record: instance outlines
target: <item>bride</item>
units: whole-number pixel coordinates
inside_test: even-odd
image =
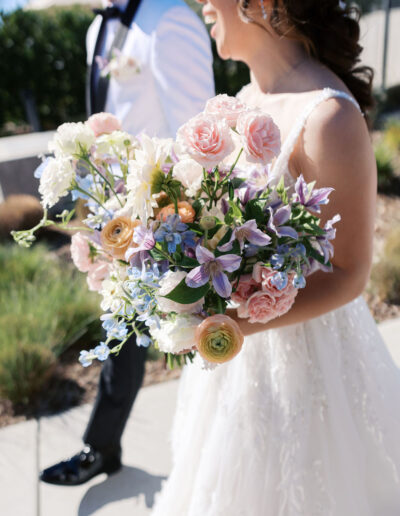
[[[173,432],[173,468],[152,512],[156,516],[400,516],[400,375],[389,355],[361,295],[367,280],[371,263],[376,191],[376,168],[367,127],[366,112],[371,105],[371,72],[365,68],[355,69],[360,51],[358,23],[347,7],[335,0],[202,0],[205,21],[213,24],[211,31],[221,57],[245,61],[251,69],[251,83],[238,95],[242,100],[271,114],[281,129],[283,146],[271,172],[275,181],[283,175],[290,186],[301,172],[308,182],[315,180],[318,187],[332,186],[335,190],[323,214],[325,220],[340,212],[342,220],[337,226],[333,272],[329,274],[320,272],[313,274],[287,314],[267,324],[251,324],[232,313],[246,337],[243,350],[235,359],[213,371],[205,371],[194,365],[186,367],[181,381]]]

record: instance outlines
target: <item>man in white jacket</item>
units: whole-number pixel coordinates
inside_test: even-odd
[[[214,95],[214,85],[212,71],[212,55],[207,31],[199,18],[182,0],[115,0],[106,9],[100,10],[87,32],[88,77],[87,102],[89,115],[103,110],[115,114],[122,123],[123,129],[134,135],[144,132],[151,136],[174,137],[178,128],[186,121],[204,108],[206,100]],[[82,451],[70,458],[44,470],[40,476],[43,481],[59,485],[80,485],[102,472],[111,473],[121,468],[121,437],[132,406],[143,379],[146,354],[146,348],[138,347],[134,340],[126,343],[119,355],[108,359],[105,363],[101,374],[98,395],[83,440],[85,445]]]

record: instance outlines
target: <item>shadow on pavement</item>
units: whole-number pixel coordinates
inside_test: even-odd
[[[90,487],[83,497],[79,507],[78,516],[89,516],[102,507],[110,503],[125,499],[135,498],[144,493],[146,507],[150,508],[153,506],[155,494],[161,490],[162,481],[167,478],[163,476],[155,476],[135,467],[125,466],[117,473],[110,476],[103,482],[94,486]]]

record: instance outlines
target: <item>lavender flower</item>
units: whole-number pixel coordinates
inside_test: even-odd
[[[336,214],[331,220],[327,221],[324,227],[325,232],[325,236],[318,236],[316,239],[317,249],[320,250],[322,255],[323,255],[325,264],[330,260],[334,253],[334,247],[330,241],[334,239],[336,235],[336,230],[333,225],[341,220],[340,215]]]
[[[229,241],[225,244],[218,247],[219,250],[223,252],[228,251],[232,249],[234,239],[239,241],[241,252],[244,246],[245,240],[252,244],[259,246],[263,246],[267,245],[272,240],[269,236],[258,229],[256,221],[254,219],[246,222],[241,226],[236,227],[233,231]]]
[[[217,259],[211,251],[199,245],[196,248],[196,257],[201,265],[192,270],[186,277],[185,281],[188,286],[192,288],[197,288],[207,283],[211,279],[215,290],[222,298],[227,298],[231,295],[232,287],[227,276],[223,271],[232,272],[239,268],[241,261],[241,257],[231,254],[220,256]]]
[[[300,175],[297,180],[295,184],[295,188],[294,201],[298,202],[304,206],[304,207],[313,212],[318,213],[321,211],[320,206],[328,203],[329,199],[328,198],[330,194],[334,189],[332,188],[328,188],[314,189],[314,183],[309,184],[308,186],[302,175]]]
[[[283,225],[290,219],[291,209],[289,205],[286,205],[279,208],[274,212],[270,206],[267,210],[270,216],[267,224],[267,228],[274,233],[279,237],[287,236],[294,239],[298,239],[298,234],[292,227]]]

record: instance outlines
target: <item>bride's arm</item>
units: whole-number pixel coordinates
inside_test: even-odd
[[[307,182],[316,180],[316,187],[330,186],[335,189],[331,196],[329,205],[323,207],[323,223],[337,213],[341,215],[341,221],[336,224],[337,232],[334,242],[335,254],[333,260],[333,269],[332,273],[317,272],[308,278],[306,288],[300,291],[291,310],[286,314],[266,324],[251,324],[247,320],[238,318],[234,309],[227,313],[238,322],[244,334],[248,335],[269,329],[302,322],[321,315],[348,303],[362,293],[369,275],[372,258],[372,246],[375,212],[376,184],[376,164],[365,122],[357,111],[348,101],[335,99],[322,104],[310,118],[292,157],[291,166],[293,174],[303,174]]]

